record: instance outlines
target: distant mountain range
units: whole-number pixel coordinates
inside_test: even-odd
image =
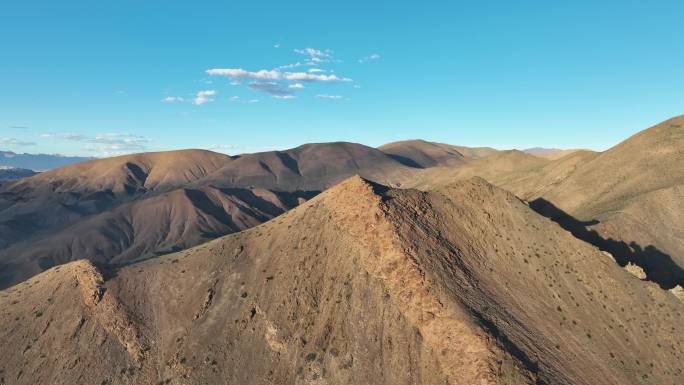
[[[4,166],[8,167],[28,169],[36,171],[43,171],[53,169],[71,164],[93,159],[92,157],[72,157],[55,154],[30,154],[26,153],[20,154],[9,151],[0,151],[0,167]]]

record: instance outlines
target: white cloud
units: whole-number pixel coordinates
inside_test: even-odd
[[[164,98],[163,97],[162,102],[167,103],[183,102],[185,100],[181,97],[175,96],[168,96]]]
[[[242,84],[240,81],[232,81],[231,80],[230,85],[234,86],[238,86]]]
[[[238,96],[232,96],[228,99],[231,101],[237,101],[241,98]]]
[[[297,98],[293,95],[272,95],[274,98],[279,99],[292,99]]]
[[[325,99],[338,100],[343,99],[343,96],[339,95],[320,94],[315,96],[318,98]]]
[[[35,142],[23,141],[19,139],[6,137],[4,138],[0,138],[0,144],[4,145],[25,146],[29,146],[36,145],[36,143]]]
[[[376,53],[373,54],[362,58],[357,61],[360,63],[364,63],[372,60],[376,60],[380,59],[380,55]]]
[[[281,44],[279,43],[277,43],[272,46],[277,49],[278,48],[280,48]]]
[[[349,78],[339,77],[335,75],[315,74],[303,72],[282,72],[278,70],[261,70],[253,72],[245,70],[241,68],[217,68],[207,70],[206,73],[212,75],[226,76],[233,79],[249,79],[275,81],[296,81],[319,82],[327,82],[352,81]]]
[[[301,89],[305,88],[303,84],[299,83],[289,84],[288,88],[295,89]]]
[[[308,72],[312,73],[316,73],[327,72],[324,69],[316,68],[312,68],[308,70]]]
[[[201,105],[212,101],[214,100],[210,97],[217,94],[217,91],[213,90],[202,90],[204,91],[199,91],[193,101],[193,104],[197,105]]]
[[[274,70],[263,70],[252,72],[245,70],[241,68],[225,68],[221,69],[217,68],[218,69],[210,69],[205,72],[210,75],[215,75],[226,76],[235,79],[247,79],[270,80],[279,80],[282,75],[280,71]]]

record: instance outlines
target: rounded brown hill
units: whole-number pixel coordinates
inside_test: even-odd
[[[242,155],[233,161],[197,182],[195,184],[237,187],[246,187],[257,186],[263,188],[291,191],[298,190],[323,190],[346,178],[357,174],[369,179],[388,184],[400,183],[410,177],[416,170],[397,161],[377,149],[355,143],[341,142],[308,144],[284,151],[273,151]]]
[[[200,384],[227,383],[348,384],[676,384],[683,373],[682,303],[670,293],[634,277],[596,249],[580,241],[533,211],[511,194],[476,178],[425,193],[414,190],[395,190],[353,177],[297,208],[262,225],[183,251],[114,271],[98,270],[85,261],[54,268],[0,294],[0,370],[6,381],[16,384],[87,383],[130,384]]]
[[[52,192],[67,192],[72,193],[102,191],[110,191],[116,193],[143,190],[168,190],[173,189],[200,178],[230,162],[231,158],[226,155],[204,150],[178,150],[176,151],[141,153],[93,160],[74,164],[42,173],[34,177],[19,181],[11,185],[3,186],[3,192],[20,191],[32,191],[48,189]]]
[[[389,143],[377,148],[381,151],[400,162],[413,167],[425,168],[439,166],[459,166],[473,160],[491,155],[498,151],[489,147],[472,148],[439,143],[430,142],[422,140],[408,140]]]

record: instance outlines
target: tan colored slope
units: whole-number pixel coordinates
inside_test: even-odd
[[[668,289],[677,284],[684,285],[684,230],[681,225],[684,214],[684,200],[681,191],[684,184],[684,117],[680,116],[669,120],[643,131],[602,153],[579,151],[545,164],[536,164],[528,153],[526,161],[503,163],[495,156],[452,170],[446,170],[440,174],[437,168],[423,171],[411,185],[425,189],[474,175],[481,176],[529,201],[542,200],[549,202],[572,217],[590,232],[597,232],[599,243],[610,252],[619,254],[620,259],[638,264],[646,269],[650,279],[656,277],[663,287]]]
[[[511,194],[476,179],[424,193],[413,190],[390,190],[353,177],[296,209],[260,226],[187,250],[114,271],[100,271],[81,261],[50,270],[0,294],[0,376],[12,384],[104,383],[111,384],[266,384],[275,383],[300,384],[677,384],[682,372],[683,304],[672,294],[633,277],[607,257],[535,213]]]
[[[405,140],[386,144],[377,148],[382,152],[407,165],[424,168],[439,166],[459,166],[476,159],[494,154],[497,150],[485,147],[473,148],[430,142],[422,140]]]
[[[405,186],[426,189],[436,186],[442,186],[453,182],[457,180],[466,179],[474,176],[478,176],[497,183],[508,180],[516,180],[544,167],[550,161],[516,150],[508,150],[506,151],[500,151],[490,156],[475,160],[467,164],[460,167],[435,167],[421,171],[413,180],[405,184]]]
[[[523,152],[525,152],[538,157],[549,160],[556,160],[564,157],[578,151],[585,151],[580,149],[552,149],[536,148],[528,149]]]
[[[79,259],[88,259],[99,263],[122,264],[184,249],[224,235],[240,231],[262,223],[292,208],[314,196],[318,192],[274,192],[262,189],[220,189],[207,187],[202,189],[181,189],[124,204],[111,210],[87,218],[40,239],[20,242],[0,251],[0,289],[15,284],[50,267]]]
[[[628,200],[643,194],[684,183],[684,116],[679,116],[642,131],[610,149],[584,161],[560,183],[546,185],[542,192],[545,198],[558,204],[562,209],[584,218],[597,215],[613,209],[620,209]]]

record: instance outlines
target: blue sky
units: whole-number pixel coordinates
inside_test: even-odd
[[[0,5],[0,150],[103,156],[129,152],[191,148],[206,148],[232,153],[288,148],[307,142],[352,141],[374,146],[401,139],[418,138],[461,145],[524,148],[534,146],[605,149],[641,129],[684,112],[684,29],[681,22],[684,1],[426,1],[346,1],[342,2],[302,1],[215,2],[199,1],[22,1],[4,1]]]

